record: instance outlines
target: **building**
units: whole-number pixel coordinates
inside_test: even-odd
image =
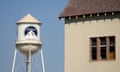
[[[64,56],[65,60],[64,65],[64,72],[120,72],[120,0],[70,0],[66,7],[65,8],[62,12],[59,17],[59,19],[63,18],[65,21],[64,29],[65,39],[64,45],[65,51]]]

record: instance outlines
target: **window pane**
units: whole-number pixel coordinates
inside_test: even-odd
[[[110,40],[110,44],[109,55],[110,59],[115,59],[115,37],[113,36],[109,38]]]
[[[91,48],[92,48],[91,52],[92,56],[92,60],[96,60],[97,58],[97,42],[96,38],[91,38]]]
[[[92,60],[96,60],[97,58],[97,49],[96,48],[92,48]]]
[[[106,53],[106,37],[100,37],[100,41],[101,51],[100,50],[101,57],[102,59],[106,59],[107,58]]]
[[[101,46],[100,44],[101,47],[106,47],[106,37],[100,37]]]
[[[102,59],[106,59],[107,58],[106,55],[106,47],[101,47],[101,57]]]
[[[97,42],[96,38],[91,38],[92,47],[97,47]]]
[[[110,46],[113,47],[115,46],[115,37],[110,37]]]

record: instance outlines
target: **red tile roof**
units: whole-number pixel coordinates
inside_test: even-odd
[[[99,13],[112,12],[120,12],[120,0],[70,0],[68,4],[62,12],[59,17],[60,18],[62,18],[70,16],[76,16],[80,15],[93,14]]]

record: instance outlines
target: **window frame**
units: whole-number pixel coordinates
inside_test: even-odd
[[[91,37],[89,38],[90,42],[89,45],[90,43],[90,61],[103,61],[116,60],[116,36],[101,36],[97,37]],[[106,42],[105,40],[106,44],[106,58],[105,59],[101,58],[101,42],[100,38],[105,38]],[[96,39],[96,53],[97,51],[96,55],[96,59],[93,59],[93,57],[92,54],[93,56],[92,50],[93,46],[92,45],[93,41],[92,43],[92,39]],[[111,52],[112,53],[111,51],[110,53],[110,49],[111,44],[110,41],[111,41],[110,38],[113,38],[113,53],[113,58],[110,57],[110,54]]]

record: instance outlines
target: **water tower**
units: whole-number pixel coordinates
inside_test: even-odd
[[[26,72],[31,72],[31,56],[37,52],[40,51],[41,55],[42,66],[43,72],[45,72],[44,65],[43,55],[41,47],[42,45],[40,38],[40,25],[41,25],[40,21],[39,21],[30,14],[27,15],[16,23],[18,27],[18,29],[17,33],[18,37],[16,41],[16,47],[14,55],[13,65],[12,68],[12,72],[14,72],[15,63],[16,57],[16,52],[17,50],[21,52],[20,53],[24,54],[26,57]]]

